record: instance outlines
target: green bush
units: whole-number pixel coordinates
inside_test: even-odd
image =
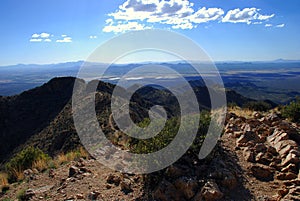
[[[270,104],[263,101],[251,101],[246,103],[243,106],[243,108],[246,108],[250,110],[259,111],[264,112],[262,111],[267,111],[273,108],[272,107]]]
[[[152,138],[144,140],[136,140],[132,142],[133,148],[132,152],[142,154],[150,153],[158,151],[163,148],[167,146],[173,139],[178,131],[180,122],[179,122],[178,118],[174,118],[167,120],[165,126],[159,134]],[[146,118],[145,120],[139,123],[140,128],[141,127],[146,127],[150,124],[150,119]],[[156,122],[153,122],[159,126],[164,123],[162,120],[156,120]],[[149,130],[149,131],[151,135],[154,131]]]
[[[293,101],[288,105],[282,107],[281,112],[283,116],[290,119],[291,121],[296,122],[300,122],[300,100],[299,98],[295,101]]]
[[[17,154],[8,162],[7,162],[5,166],[9,181],[17,181],[18,179],[18,174],[22,174],[23,171],[27,169],[31,168],[35,161],[42,160],[46,161],[50,160],[50,157],[42,151],[39,149],[31,146],[26,148]]]
[[[193,143],[190,148],[190,151],[195,154],[198,155],[203,142],[207,134],[210,123],[214,123],[212,122],[211,121],[211,116],[209,112],[207,111],[202,111],[200,115],[200,119],[198,131],[195,139]]]
[[[132,143],[133,147],[132,152],[141,154],[150,153],[158,151],[170,144],[178,132],[180,125],[180,119],[174,117],[167,120],[164,127],[161,132],[154,137],[146,140],[137,140]],[[186,132],[190,133],[190,129],[198,126],[198,130],[197,135],[191,147],[191,150],[199,150],[205,137],[210,121],[210,113],[206,111],[202,111],[200,115],[200,122],[194,121],[193,115],[188,119],[187,126],[183,128]],[[149,119],[146,119],[139,124],[140,127],[145,127],[149,125],[150,121]],[[162,124],[162,121],[157,121],[156,124]]]

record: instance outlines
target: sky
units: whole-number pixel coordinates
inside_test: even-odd
[[[99,46],[110,39],[130,31],[150,29],[161,29],[175,31],[191,39],[201,46],[214,61],[266,61],[280,59],[300,60],[300,42],[299,38],[300,26],[300,3],[296,0],[181,0],[75,0],[28,0],[24,1],[14,0],[0,0],[0,66],[24,63],[25,64],[39,64],[86,60],[93,51]]]

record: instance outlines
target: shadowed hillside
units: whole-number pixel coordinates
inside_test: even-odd
[[[13,151],[18,147],[30,143],[27,139],[31,139],[46,151],[52,155],[55,153],[68,150],[75,147],[79,144],[76,135],[71,114],[71,99],[75,78],[70,77],[54,78],[47,83],[41,86],[12,97],[0,97],[0,135],[1,139],[0,154],[0,162],[10,157]],[[169,117],[179,115],[179,110],[178,103],[175,96],[167,90],[150,87],[143,87],[134,94],[131,103],[131,115],[134,121],[138,122],[143,120],[143,118],[148,117],[148,109],[154,105],[159,104],[165,107]],[[107,118],[110,114],[110,101],[112,92],[115,86],[108,83],[100,82],[97,89],[96,102],[96,109],[100,123],[107,124]],[[194,84],[194,90],[199,102],[200,109],[210,109],[210,102],[207,89],[203,87]],[[227,91],[227,99],[231,102],[233,102],[240,106],[252,100],[244,97],[232,91]],[[94,81],[86,85],[86,92],[90,91],[90,87]],[[40,139],[44,139],[43,144],[39,143]],[[183,96],[188,96],[188,94],[183,94]]]

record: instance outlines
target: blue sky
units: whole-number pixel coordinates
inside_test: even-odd
[[[215,61],[233,60],[250,61],[272,60],[281,58],[286,59],[300,59],[300,42],[299,38],[300,4],[297,0],[178,0],[115,0],[111,1],[103,0],[46,0],[42,1],[34,0],[23,1],[15,0],[1,0],[0,5],[0,66],[21,63],[54,63],[70,61],[84,60],[100,45],[111,38],[128,31],[157,28],[168,29],[181,33],[197,42]]]

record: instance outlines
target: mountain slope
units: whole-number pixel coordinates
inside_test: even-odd
[[[72,114],[71,99],[75,78],[68,77],[62,78],[55,78],[43,85],[34,89],[24,92],[20,95],[9,97],[0,97],[0,134],[1,140],[0,145],[0,163],[9,158],[13,153],[21,149],[25,144],[38,146],[50,155],[54,155],[59,152],[65,152],[79,145],[79,140],[74,128]],[[134,122],[139,122],[148,116],[148,110],[154,105],[159,104],[165,107],[169,117],[179,115],[179,110],[178,103],[175,97],[168,91],[151,87],[144,87],[136,92],[133,96],[130,105],[130,114]],[[111,95],[115,86],[109,83],[99,82],[96,95],[96,102],[95,107],[98,119],[104,129],[106,134],[110,134],[114,133],[110,127],[108,121],[110,114],[110,105]],[[200,109],[209,109],[210,103],[207,89],[198,85],[194,85],[194,90],[199,102]],[[230,90],[227,94],[227,99],[231,102],[235,102],[240,105],[253,100],[244,97]],[[92,83],[97,81],[92,81],[86,84],[87,91],[91,90]],[[183,95],[188,97],[188,93]]]
[[[71,97],[75,78],[67,77],[62,78],[55,78],[43,85],[34,89],[24,92],[19,95],[10,97],[0,97],[0,136],[1,140],[0,153],[0,161],[7,157],[16,147],[24,143],[33,135],[39,132],[49,124],[59,113],[69,101]]]

